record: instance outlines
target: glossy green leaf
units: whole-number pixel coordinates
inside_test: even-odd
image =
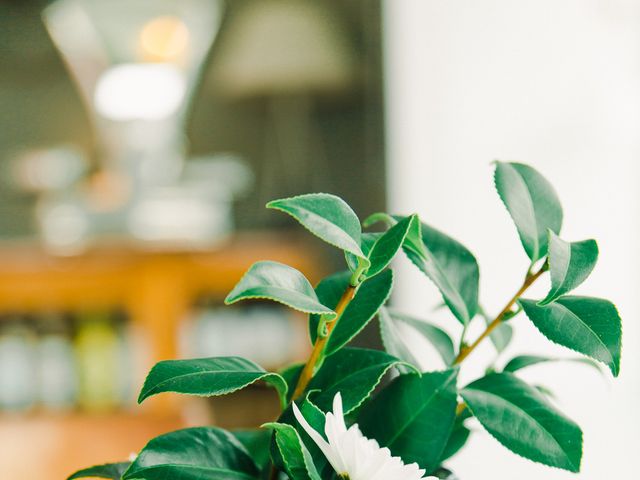
[[[225,304],[232,304],[239,301],[249,299],[269,299],[306,313],[315,313],[335,317],[335,313],[331,309],[320,303],[312,286],[302,273],[291,267],[274,261],[263,261],[253,264],[234,288],[225,299]]]
[[[272,434],[270,431],[262,429],[258,429],[254,430],[234,430],[230,432],[245,448],[258,467],[262,470],[268,465],[269,459],[269,447]]]
[[[330,194],[322,193],[314,193],[272,201],[267,204],[267,208],[280,210],[292,216],[312,233],[328,243],[362,258],[366,257],[360,248],[361,238],[361,227],[359,219],[348,204],[338,197]]]
[[[423,337],[433,345],[440,355],[446,365],[451,365],[455,358],[455,350],[454,343],[448,333],[439,327],[428,322],[405,314],[400,313],[393,309],[388,309],[391,320],[396,323],[403,323],[410,326],[415,330]],[[409,362],[412,363],[409,359],[405,359]],[[398,357],[404,360],[404,357]]]
[[[259,473],[258,468],[242,444],[230,433],[224,430],[212,427],[195,427],[171,432],[152,439],[144,448],[125,473],[123,479],[165,480],[169,479],[192,480],[257,480]]]
[[[286,472],[291,480],[322,480],[316,469],[310,454],[294,427],[290,425],[281,423],[274,422],[263,425],[263,427],[275,430],[275,440]]]
[[[333,400],[336,393],[341,392],[343,403],[343,408],[345,415],[356,409],[366,401],[387,372],[394,367],[405,364],[398,359],[384,352],[375,350],[358,348],[344,348],[327,358],[320,369],[313,378],[309,385],[309,391],[318,390],[320,392],[311,394],[312,402],[321,409],[326,411],[331,409]]]
[[[598,256],[598,247],[595,240],[588,240],[577,242],[565,242],[554,233],[549,230],[549,268],[551,280],[551,288],[547,296],[538,304],[543,305],[548,304],[579,286],[589,276],[596,264]]]
[[[472,413],[490,434],[506,447],[517,454],[534,461],[574,472],[579,472],[582,453],[582,433],[578,425],[558,411],[534,388],[528,385],[510,373],[495,373],[484,377],[468,385],[461,391],[461,395]]]
[[[380,308],[384,305],[390,296],[393,284],[393,274],[391,270],[387,269],[378,275],[365,281],[359,286],[355,296],[338,320],[330,335],[325,348],[326,355],[330,355],[336,352],[354,338],[368,323],[378,312]]]
[[[587,358],[565,358],[549,357],[534,355],[521,355],[513,358],[504,366],[503,371],[512,373],[525,368],[543,363],[558,362],[571,362],[584,364],[592,367],[601,373],[599,364]]]
[[[138,399],[139,403],[150,396],[165,392],[173,392],[201,396],[216,396],[229,394],[261,380],[276,388],[283,402],[287,393],[287,385],[285,381],[280,375],[266,371],[252,361],[238,357],[215,357],[211,358],[161,361],[152,368],[145,381]]]
[[[557,233],[561,230],[563,216],[562,206],[554,189],[548,181],[537,171],[530,166],[518,163],[496,162],[494,180],[497,191],[515,224],[522,244],[532,264],[541,259],[547,254],[548,242],[547,230]]]
[[[358,422],[365,436],[376,439],[381,445],[389,448],[393,455],[401,457],[405,463],[415,462],[430,472],[439,467],[439,461],[448,441],[455,421],[456,399],[456,382],[457,370],[449,370],[442,372],[434,372],[424,373],[420,376],[416,374],[401,375],[364,406]]]
[[[615,306],[607,300],[591,297],[565,296],[548,305],[540,307],[535,300],[520,299],[520,303],[528,317],[540,331],[544,335],[550,340],[601,362],[608,366],[615,377],[619,372],[621,347],[621,320]]]
[[[102,478],[114,480],[120,480],[123,474],[131,464],[131,462],[121,462],[117,463],[114,463],[98,465],[80,470],[67,477],[67,480],[71,480],[83,478]]]
[[[417,243],[405,244],[404,250],[408,257],[435,285],[439,290],[448,308],[461,323],[466,324],[475,316],[478,305],[479,268],[475,258],[468,249],[455,240],[441,232],[423,223],[421,224],[422,248],[423,253],[419,253]],[[407,239],[414,238],[408,234]]]
[[[373,245],[368,253],[370,265],[366,273],[366,277],[373,277],[382,271],[388,266],[402,246],[412,225],[420,223],[417,215],[412,215],[401,220],[379,237]]]
[[[329,276],[320,281],[315,290],[317,297],[322,304],[335,308],[349,284],[351,276],[351,272],[347,271],[342,271]],[[309,320],[309,332],[312,345],[316,340],[318,327],[320,320],[320,315],[312,314]]]

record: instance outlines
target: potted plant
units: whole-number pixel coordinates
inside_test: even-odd
[[[231,432],[209,426],[179,430],[152,439],[132,461],[96,466],[76,472],[68,478],[99,477],[121,480],[289,479],[412,480],[449,474],[443,466],[448,458],[465,446],[471,432],[464,423],[472,416],[507,449],[533,461],[578,473],[582,456],[582,433],[580,427],[546,399],[547,391],[525,383],[517,373],[530,365],[558,360],[537,355],[519,355],[468,384],[458,382],[459,372],[473,359],[472,352],[487,338],[501,334],[504,342],[514,317],[524,314],[546,338],[607,367],[615,377],[620,370],[621,320],[614,305],[608,300],[570,294],[586,279],[596,264],[598,249],[595,240],[571,242],[559,237],[564,212],[553,188],[539,172],[524,164],[495,162],[495,187],[516,227],[530,266],[501,311],[487,321],[483,333],[472,339],[466,338],[467,326],[485,316],[478,303],[479,268],[475,258],[466,247],[412,215],[373,214],[361,224],[354,211],[339,197],[322,193],[271,201],[267,206],[290,215],[316,236],[345,252],[345,269],[322,280],[314,289],[299,270],[267,260],[252,265],[225,300],[229,304],[250,299],[268,299],[309,314],[309,333],[313,348],[306,363],[270,373],[247,359],[231,357],[162,361],[151,370],[140,392],[139,401],[164,392],[204,396],[226,395],[259,381],[274,387],[283,408],[278,419],[253,431]],[[438,288],[454,322],[463,325],[461,338],[454,339],[444,330],[386,307],[395,281],[391,262],[401,251]],[[408,322],[436,347],[448,368],[440,371],[420,371],[397,326]],[[385,351],[348,347],[349,342],[375,317],[379,317]],[[542,276],[549,276],[551,288],[543,299],[525,298],[528,288]]]

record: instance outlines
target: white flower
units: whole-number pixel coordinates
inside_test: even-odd
[[[339,392],[334,396],[333,411],[325,414],[325,430],[326,440],[308,423],[294,402],[293,407],[295,417],[309,435],[318,446],[334,469],[341,478],[352,480],[410,480],[435,479],[435,477],[423,477],[425,470],[420,469],[416,463],[407,465],[398,457],[393,457],[388,448],[381,448],[376,441],[364,437],[356,423],[347,429],[344,420],[341,396]]]

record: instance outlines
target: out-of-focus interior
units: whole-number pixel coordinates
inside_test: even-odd
[[[278,401],[273,393],[256,386],[228,401],[161,397],[136,407],[135,397],[148,368],[160,359],[240,354],[272,369],[304,356],[308,347],[304,321],[284,309],[257,302],[248,306],[221,308],[223,298],[251,263],[260,259],[280,260],[301,270],[314,282],[340,258],[291,227],[287,219],[262,208],[269,199],[322,190],[340,195],[362,213],[382,209],[385,201],[380,5],[372,1],[224,0],[87,0],[15,1],[0,2],[0,446],[1,478],[59,480],[81,466],[126,458],[154,435],[186,425],[211,422],[227,427],[253,426],[272,419]]]
[[[81,467],[125,459],[158,434],[189,425],[214,424],[227,428],[254,427],[276,416],[277,394],[259,385],[214,400],[162,394],[136,406],[136,397],[148,369],[160,359],[242,355],[272,370],[308,356],[307,321],[293,311],[260,301],[223,307],[224,297],[254,260],[279,260],[300,270],[313,282],[343,267],[345,258],[312,237],[288,217],[263,208],[268,200],[310,192],[329,192],[343,197],[362,218],[373,212],[412,213],[467,245],[480,262],[482,307],[497,313],[528,266],[514,229],[492,183],[492,160],[521,161],[539,170],[557,188],[566,213],[563,232],[570,240],[597,238],[601,260],[582,291],[614,300],[622,317],[624,334],[621,376],[614,381],[584,372],[579,365],[533,369],[527,379],[556,391],[559,405],[584,428],[583,479],[633,478],[640,409],[640,340],[637,265],[640,222],[637,180],[640,175],[640,4],[635,0],[446,1],[421,0],[0,0],[0,479],[59,480]],[[506,450],[476,422],[468,445],[448,463],[461,480],[568,479],[575,475],[528,462]],[[439,291],[403,259],[398,259],[392,304],[459,335],[461,327],[441,305]],[[540,333],[520,317],[508,352],[566,357],[567,349],[548,344]],[[433,348],[413,335],[421,366],[435,371],[443,365]],[[373,321],[356,341],[375,346],[380,338]],[[485,373],[479,361],[461,373],[461,383]],[[491,345],[483,345],[474,355],[495,361]],[[546,285],[536,285],[531,295],[544,295]],[[469,328],[472,336],[485,326],[477,322]]]

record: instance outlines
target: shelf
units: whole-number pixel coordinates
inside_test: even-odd
[[[152,437],[185,426],[180,416],[122,413],[100,414],[77,413],[63,414],[37,414],[14,415],[0,414],[0,463],[3,478],[20,480],[25,479],[63,479],[77,469],[106,462],[126,460],[131,453],[139,451]]]

